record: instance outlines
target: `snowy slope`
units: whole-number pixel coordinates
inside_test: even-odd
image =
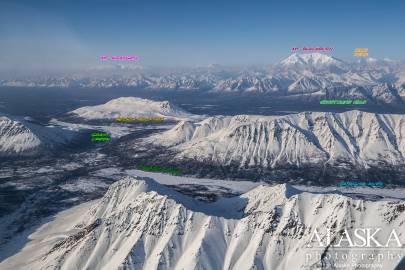
[[[327,87],[328,86],[328,82],[320,78],[314,77],[309,77],[301,76],[300,78],[293,83],[288,87],[288,92],[293,93],[302,93],[307,92],[305,93],[310,93],[315,90],[315,91],[319,91],[319,90]]]
[[[53,147],[67,143],[75,137],[75,133],[58,127],[50,126],[44,126],[17,118],[2,116],[0,116],[0,155],[32,153],[44,148]]]
[[[204,162],[209,161],[222,165],[237,164],[241,166],[260,166],[272,168],[279,165],[292,164],[299,166],[307,164],[328,163],[348,163],[363,166],[367,164],[389,164],[394,165],[405,164],[405,115],[388,115],[368,113],[359,111],[350,111],[343,113],[334,113],[308,112],[283,116],[263,116],[245,115],[221,117],[211,117],[197,123],[181,122],[170,130],[146,139],[144,143],[167,146],[176,153],[176,159],[188,158]]]
[[[343,261],[350,266],[344,269],[353,269],[351,256],[356,255],[354,263],[380,263],[383,269],[393,269],[400,259],[376,261],[376,254],[386,250],[374,246],[365,250],[366,254],[374,254],[374,260],[368,256],[361,258],[358,254],[362,249],[347,249],[330,246],[319,247],[311,237],[316,227],[322,240],[326,240],[326,230],[330,229],[332,233],[331,242],[336,245],[341,236],[338,231],[347,229],[352,236],[354,228],[382,228],[374,239],[385,244],[390,233],[395,228],[401,242],[404,242],[405,202],[397,200],[366,201],[334,193],[324,194],[317,194],[302,192],[288,185],[260,186],[238,197],[225,199],[209,204],[195,201],[157,183],[150,179],[125,178],[113,184],[103,198],[90,204],[80,206],[61,214],[53,221],[43,226],[36,232],[29,236],[30,242],[18,253],[0,263],[0,269],[137,269],[153,270],[158,269],[233,269],[237,270],[258,269],[332,269],[325,266],[340,263],[345,259],[335,259],[335,253],[349,253],[349,260]],[[404,252],[404,247],[391,252]],[[319,259],[315,254],[319,252]],[[314,254],[312,258],[307,254]]]
[[[88,106],[77,109],[70,113],[79,117],[90,120],[95,119],[111,119],[119,117],[143,118],[147,117],[152,118],[160,117],[166,119],[174,120],[191,118],[195,116],[166,101],[160,102],[134,97],[123,97],[114,99],[104,104],[95,106]]]

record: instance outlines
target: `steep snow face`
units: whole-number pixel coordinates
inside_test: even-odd
[[[180,123],[172,129],[166,132],[152,136],[144,141],[150,144],[169,146],[177,154],[175,158],[180,160],[186,158],[202,161],[211,161],[223,165],[238,164],[242,166],[253,166],[274,167],[278,165],[293,164],[297,166],[322,163],[347,163],[358,165],[382,163],[396,165],[405,163],[405,117],[401,115],[384,115],[354,111],[342,113],[325,113],[309,112],[284,116],[264,116],[242,115],[231,117],[212,117],[197,123]]]
[[[92,120],[93,119],[111,119],[119,117],[131,117],[135,118],[144,117],[162,117],[166,119],[185,119],[193,116],[193,115],[170,103],[168,101],[158,102],[140,98],[130,97],[123,97],[114,99],[104,104],[95,106],[88,106],[77,109],[71,112],[73,114],[81,118]]]
[[[386,250],[374,246],[366,249],[363,253],[375,255],[361,257],[362,250],[356,249],[334,247],[341,237],[341,232],[346,229],[352,237],[354,228],[382,228],[375,236],[376,241],[385,244],[391,231],[395,229],[401,243],[404,243],[405,203],[401,201],[366,201],[337,194],[315,194],[299,191],[287,185],[260,186],[238,197],[224,199],[210,204],[197,202],[160,185],[150,179],[126,178],[113,184],[103,198],[89,206],[69,210],[69,214],[61,214],[52,222],[45,225],[29,237],[31,241],[18,253],[0,263],[1,269],[138,269],[150,270],[159,269],[267,269],[271,270],[300,269],[324,269],[328,265],[335,265],[339,263],[349,263],[347,269],[356,269],[351,263],[381,263],[383,269],[394,269],[400,258],[377,260],[377,254]],[[327,238],[326,231],[331,230],[331,243],[320,248],[313,236],[315,228],[324,243]],[[335,253],[347,253],[347,259],[335,258]],[[393,252],[405,252],[402,247]],[[348,246],[345,240],[342,246]],[[351,255],[355,255],[354,262]]]
[[[74,132],[51,126],[42,126],[23,120],[15,120],[4,116],[0,116],[0,155],[11,155],[16,154],[31,153],[35,152],[41,148],[51,147],[66,143],[75,137]]]

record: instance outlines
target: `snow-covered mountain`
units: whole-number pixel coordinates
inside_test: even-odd
[[[0,116],[0,156],[5,155],[33,154],[38,152],[38,151],[63,145],[73,140],[76,136],[74,132],[53,126],[43,126],[32,122],[28,120],[7,116]]]
[[[123,97],[111,100],[107,103],[95,106],[91,106],[81,107],[69,113],[73,115],[87,120],[106,119],[112,119],[121,117],[140,118],[163,118],[166,120],[175,120],[192,118],[197,116],[189,113],[167,101],[160,102],[151,100],[133,97]]]
[[[256,269],[275,270],[298,269],[333,269],[338,265],[348,265],[343,269],[359,269],[356,264],[369,264],[382,265],[378,269],[394,269],[405,251],[403,246],[396,246],[405,242],[405,201],[387,198],[379,201],[366,200],[353,196],[348,196],[335,192],[325,194],[304,192],[287,185],[259,186],[241,196],[221,199],[213,203],[198,202],[161,185],[150,179],[137,179],[128,177],[113,184],[102,199],[69,210],[58,215],[55,220],[44,225],[28,237],[29,242],[16,254],[0,263],[0,268],[5,270],[24,269],[139,269],[149,270],[160,269],[233,269],[241,270]],[[352,239],[356,229],[378,229],[368,247],[362,248],[356,247],[348,248],[348,236]],[[386,248],[377,246],[377,242],[385,246],[388,240],[393,259],[377,256],[386,253]],[[363,252],[368,256],[360,256]]]
[[[347,64],[341,60],[325,54],[317,53],[301,54],[293,53],[288,57],[280,62],[280,66],[287,68],[333,68],[336,70],[342,69],[341,70],[347,69]]]
[[[193,160],[203,164],[215,164],[219,166],[235,166],[240,169],[251,168],[262,168],[275,171],[279,168],[304,168],[317,165],[322,172],[324,166],[329,165],[337,168],[341,167],[343,171],[349,172],[354,168],[366,169],[372,167],[383,169],[386,165],[393,171],[395,167],[399,168],[405,165],[405,116],[401,115],[376,114],[357,111],[350,111],[343,113],[335,113],[307,112],[282,116],[258,116],[248,115],[211,117],[199,122],[183,121],[164,133],[155,135],[145,139],[141,144],[163,146],[169,148],[171,153],[175,153],[171,160],[177,160],[180,165],[183,160],[189,161]],[[313,168],[306,171],[318,171]]]
[[[293,93],[310,93],[313,91],[319,91],[319,90],[327,88],[328,86],[330,87],[333,85],[328,83],[328,81],[322,78],[305,76],[302,76],[293,83],[288,86],[288,92]]]

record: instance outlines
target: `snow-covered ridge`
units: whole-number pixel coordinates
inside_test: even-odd
[[[327,228],[336,236],[340,230],[368,227],[383,229],[375,237],[377,241],[385,242],[392,229],[396,229],[401,241],[404,242],[405,205],[404,201],[367,201],[336,194],[314,194],[293,189],[288,185],[260,186],[238,197],[222,199],[214,203],[201,203],[164,187],[150,179],[125,178],[111,185],[104,197],[88,206],[81,206],[57,217],[55,221],[48,223],[30,236],[30,242],[20,252],[0,263],[1,269],[46,269],[50,267],[65,269],[143,269],[147,270],[162,269],[250,269],[255,267],[261,269],[322,269],[320,265],[342,263],[333,256],[321,256],[308,259],[307,253],[334,254],[339,248],[327,246],[316,249],[309,248],[314,229],[317,228],[321,238],[325,240]],[[398,264],[398,260],[383,260],[382,269],[392,269]],[[373,263],[368,255],[364,260],[358,255],[355,261],[359,263]],[[381,252],[378,248],[369,248],[366,253],[373,254]],[[345,249],[349,255],[357,253],[356,249]]]
[[[168,120],[174,120],[192,118],[197,116],[195,116],[174,105],[167,101],[160,102],[151,100],[133,97],[122,97],[111,100],[104,104],[93,106],[88,106],[79,108],[71,112],[70,113],[78,117],[89,120],[100,119],[108,119],[112,120],[115,118],[125,117],[138,118],[144,117],[153,118],[159,117]]]
[[[4,116],[0,116],[0,155],[29,154],[44,148],[57,146],[67,143],[75,137],[75,133],[58,127],[50,126],[42,126],[23,119]]]
[[[247,115],[211,117],[197,123],[187,122],[180,122],[170,130],[146,139],[147,143],[169,147],[177,154],[175,158],[179,160],[186,158],[201,161],[211,161],[220,165],[238,164],[242,166],[260,166],[268,168],[273,168],[282,165],[289,164],[300,166],[307,164],[330,164],[347,163],[362,166],[382,163],[396,166],[400,164],[405,164],[405,116],[369,113],[358,111],[350,111],[342,113],[308,112],[283,116],[263,116]]]

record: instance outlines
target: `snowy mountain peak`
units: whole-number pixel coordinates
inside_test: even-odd
[[[241,197],[247,199],[247,204],[244,210],[245,215],[258,211],[265,212],[270,209],[274,209],[278,205],[284,204],[290,198],[295,195],[302,193],[301,191],[288,184],[279,184],[274,186],[262,185],[257,187],[242,195]]]
[[[281,65],[286,67],[297,66],[322,67],[320,66],[335,66],[340,67],[346,64],[342,61],[338,59],[328,55],[320,53],[300,54],[295,53],[293,54],[292,54],[288,57],[280,62]]]

